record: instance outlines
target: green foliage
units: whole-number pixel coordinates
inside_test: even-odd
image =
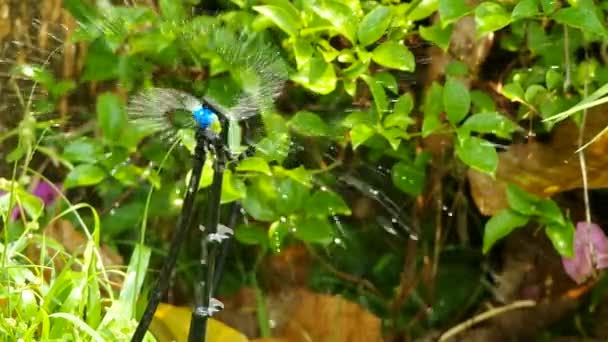
[[[498,240],[506,236],[513,230],[526,224],[532,219],[537,220],[540,224],[544,226],[546,235],[552,242],[556,250],[563,256],[570,257],[574,254],[574,227],[571,221],[565,218],[560,209],[554,201],[547,199],[540,199],[532,195],[527,193],[514,185],[509,185],[507,189],[507,200],[510,207],[502,211],[492,217],[486,224],[484,237],[483,250],[485,254]]]
[[[500,1],[428,0],[404,2],[343,0],[314,0],[231,1],[218,16],[194,15],[193,1],[158,0],[158,13],[149,7],[107,6],[99,9],[84,1],[65,0],[65,6],[80,24],[70,40],[89,44],[81,76],[75,79],[62,79],[41,65],[17,65],[10,73],[34,81],[48,92],[48,98],[36,98],[25,108],[17,127],[0,137],[17,141],[5,155],[6,162],[16,164],[14,186],[0,187],[8,193],[0,196],[0,211],[6,224],[17,202],[26,213],[25,225],[10,224],[17,233],[5,238],[3,250],[6,265],[15,268],[7,275],[23,288],[19,299],[10,291],[1,294],[16,303],[19,316],[31,318],[13,326],[3,323],[12,338],[60,339],[68,326],[91,339],[120,338],[99,330],[113,314],[128,331],[143,279],[128,278],[120,300],[104,316],[100,308],[99,287],[109,286],[98,279],[91,250],[82,271],[67,269],[52,277],[46,293],[16,280],[40,278],[19,255],[27,243],[24,234],[44,220],[46,205],[25,190],[30,181],[29,165],[35,152],[50,159],[64,188],[97,204],[104,214],[92,231],[103,231],[105,243],[128,240],[132,245],[138,233],[162,249],[167,231],[146,234],[147,222],[171,228],[179,211],[195,145],[193,132],[186,128],[175,134],[182,144],[172,146],[172,141],[128,121],[124,99],[141,88],[152,86],[179,88],[200,97],[207,95],[230,107],[243,90],[255,89],[263,80],[245,66],[258,56],[274,55],[289,63],[289,81],[276,106],[270,102],[260,110],[261,118],[248,121],[232,138],[231,151],[243,151],[246,143],[255,142],[256,154],[228,165],[222,186],[221,204],[239,202],[249,222],[235,228],[235,239],[264,256],[298,242],[324,248],[362,243],[353,237],[359,228],[353,199],[338,190],[342,169],[383,166],[391,172],[383,180],[382,190],[400,197],[399,205],[430,196],[429,164],[445,166],[452,177],[462,177],[465,166],[496,177],[499,160],[496,146],[508,144],[513,135],[532,122],[534,133],[548,133],[557,122],[607,101],[608,68],[595,55],[582,62],[579,51],[589,46],[604,44],[607,34],[603,20],[608,9],[589,0],[563,2],[544,0]],[[501,32],[494,48],[523,57],[488,88],[475,66],[456,60],[445,66],[445,77],[412,85],[404,81],[420,75],[416,42],[422,40],[458,58],[450,49],[455,25],[466,15],[474,19],[477,40]],[[532,220],[540,223],[559,254],[572,255],[573,226],[551,199],[538,199],[510,185],[507,194],[509,207],[486,222],[482,249],[485,254],[498,241]],[[473,294],[478,273],[466,267],[438,272],[441,283],[449,309],[433,311],[432,324],[443,322]],[[103,89],[79,115],[69,134],[54,128],[59,123],[44,116],[59,109],[62,99],[88,89]],[[396,257],[387,252],[365,265],[367,255],[353,254],[360,274],[377,272],[377,282],[387,281],[385,292],[393,295],[396,281],[388,276],[403,271],[387,265]],[[425,139],[435,135],[450,138],[445,159],[434,160]],[[150,251],[137,244],[127,273],[146,270]],[[204,168],[199,191],[206,194],[213,176],[211,153]],[[41,314],[35,309],[51,295],[66,301],[62,304],[49,304]],[[243,44],[245,56],[229,56],[230,45]],[[460,290],[445,279],[458,279],[466,284]],[[425,246],[437,242],[421,231]],[[86,222],[95,221],[97,212],[84,214]],[[369,198],[382,199],[382,193],[370,191]],[[205,207],[204,195],[196,205]],[[90,249],[100,244],[92,238]],[[377,224],[370,230],[379,236]],[[90,298],[83,305],[83,293]],[[377,311],[387,310],[384,302]]]

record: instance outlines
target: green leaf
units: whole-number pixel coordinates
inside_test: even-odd
[[[543,86],[536,84],[532,84],[525,90],[524,99],[527,103],[535,104],[540,102],[539,98],[540,99],[542,99],[547,92],[547,91]]]
[[[281,166],[273,166],[274,177],[281,177],[283,176],[288,177],[303,185],[307,187],[311,186],[312,176],[311,172],[307,170],[304,166],[301,165],[297,167],[290,169],[286,169]]]
[[[426,174],[426,169],[425,165],[419,165],[409,162],[400,161],[393,165],[391,175],[393,184],[400,190],[413,196],[421,194],[424,189]]]
[[[511,16],[500,4],[491,2],[484,2],[475,8],[475,19],[477,34],[478,38],[484,35],[498,30],[510,24],[511,20]]]
[[[64,187],[67,189],[75,187],[82,187],[87,186],[94,185],[99,183],[106,178],[106,173],[102,169],[95,165],[89,164],[82,164],[77,166],[69,172],[65,179],[64,183]]]
[[[411,72],[415,70],[415,58],[411,52],[404,44],[392,41],[386,41],[373,50],[372,56],[372,60],[380,65],[390,68],[405,71],[409,71]]]
[[[520,84],[518,83],[507,83],[501,90],[501,94],[510,100],[516,102],[524,102],[524,91]]]
[[[278,27],[290,36],[297,36],[299,30],[301,26],[300,18],[297,11],[292,5],[285,1],[285,6],[280,7],[275,5],[253,6],[253,9],[272,20]]]
[[[298,69],[302,68],[303,65],[308,62],[313,55],[314,51],[310,41],[306,39],[300,38],[295,38],[294,47],[294,53]]]
[[[510,139],[511,135],[517,128],[516,124],[506,117],[496,112],[490,112],[488,113],[479,113],[471,116],[462,124],[461,128],[471,131],[481,133],[490,133],[502,138]]]
[[[386,6],[376,6],[373,10],[366,14],[359,25],[358,36],[359,41],[362,46],[366,46],[372,44],[382,37],[389,25],[391,20],[391,15],[390,8]]]
[[[271,202],[277,196],[270,177],[258,177],[251,185],[247,187],[245,198],[242,201],[243,208],[256,220],[261,221],[271,222],[277,219],[279,215],[275,212],[271,206]]]
[[[406,93],[398,98],[393,109],[393,112],[389,114],[385,117],[383,122],[384,128],[394,127],[398,127],[404,130],[411,124],[415,122],[409,115],[412,110],[414,105],[414,101],[411,93]]]
[[[324,95],[329,94],[335,89],[337,81],[336,75],[333,66],[321,58],[313,57],[307,63],[303,64],[299,71],[291,78],[295,81],[312,91]]]
[[[491,247],[499,240],[507,236],[515,229],[526,225],[529,221],[529,217],[518,213],[510,209],[504,209],[490,218],[487,222],[484,229],[483,246],[482,250],[484,254],[488,252]]]
[[[418,2],[402,3],[397,6],[397,11],[401,14],[405,15],[407,12],[407,17],[403,18],[406,20],[413,21],[418,21],[429,17],[435,13],[438,9],[438,0],[422,0]],[[416,6],[412,10],[411,6]]]
[[[221,204],[224,204],[236,201],[242,199],[246,194],[246,187],[244,182],[239,178],[234,176],[231,170],[224,170],[224,176],[222,182]]]
[[[135,185],[139,181],[143,171],[142,169],[132,164],[122,164],[124,165],[119,165],[113,169],[111,173],[114,178],[119,181],[124,185],[129,186]]]
[[[467,0],[439,0],[439,5],[438,10],[440,15],[442,26],[445,27],[450,24],[456,21],[470,12],[470,9],[467,4]]]
[[[513,184],[509,184],[507,188],[506,195],[508,203],[510,208],[519,213],[523,215],[530,216],[536,216],[539,212],[539,205],[541,201],[537,196],[532,195]]]
[[[312,196],[309,197],[305,205],[306,215],[324,217],[336,215],[351,215],[351,210],[341,197],[332,191],[322,191],[315,191]]]
[[[605,26],[598,17],[593,2],[589,0],[586,1],[580,0],[578,7],[572,7],[560,9],[553,15],[553,19],[558,22],[581,30],[587,33],[601,36],[606,38],[607,34]]]
[[[546,86],[547,84],[547,89],[552,90],[553,90],[557,89],[563,85],[563,81],[564,81],[562,73],[559,72],[553,69],[549,69],[546,74],[545,78]]]
[[[574,255],[574,238],[575,230],[573,225],[570,221],[563,225],[553,223],[546,226],[545,228],[545,232],[547,236],[551,241],[554,247],[558,253],[562,256],[572,258]]]
[[[269,166],[267,162],[263,158],[257,157],[249,157],[249,158],[242,160],[236,168],[237,171],[244,172],[257,172],[268,175],[271,175],[271,171]]]
[[[326,219],[322,219],[314,217],[299,217],[294,221],[295,230],[294,234],[296,238],[305,242],[325,244],[329,244],[332,241],[334,234],[332,226],[328,223]]]
[[[462,82],[452,77],[448,77],[443,90],[443,104],[446,111],[448,119],[453,125],[457,125],[465,118],[469,111],[470,107],[470,95],[468,90]]]
[[[443,112],[444,109],[442,97],[443,95],[443,87],[434,81],[426,94],[424,102],[424,116],[422,128],[422,136],[426,137],[431,134],[438,130],[441,126],[441,121],[438,115]]]
[[[386,113],[388,109],[388,102],[385,91],[380,82],[379,82],[374,78],[370,76],[366,75],[362,75],[361,78],[365,81],[369,88],[373,98],[374,98],[374,102],[379,118]]]
[[[162,14],[165,19],[180,22],[186,19],[186,11],[184,7],[183,0],[159,0],[159,6]]]
[[[119,78],[119,71],[120,59],[107,45],[103,40],[99,39],[88,46],[85,62],[84,69],[82,76],[82,80],[87,81],[101,81]]]
[[[337,1],[330,0],[326,0],[321,2],[315,2],[312,8],[320,17],[328,21],[329,24],[336,28],[337,32],[338,32],[348,39],[351,43],[355,43],[357,28],[356,26],[357,20],[351,8],[344,4]]]
[[[550,14],[556,10],[560,5],[560,2],[559,2],[555,0],[540,0],[541,6],[542,9],[545,14]]]
[[[394,94],[398,94],[399,90],[397,81],[395,77],[392,73],[384,71],[383,72],[375,73],[374,78],[378,82],[382,84],[382,86],[390,91]]]
[[[355,149],[366,141],[375,134],[375,130],[367,124],[356,124],[350,132],[351,142],[353,146],[353,149]]]
[[[494,177],[498,163],[498,155],[493,145],[489,142],[481,138],[468,136],[459,136],[457,145],[456,146],[456,153],[461,160],[466,164],[471,167]]]
[[[127,119],[123,104],[119,98],[114,93],[104,93],[98,97],[97,104],[97,116],[100,127],[105,138],[110,142],[115,142],[120,139],[120,137],[127,122]]]
[[[294,115],[288,123],[291,128],[296,132],[302,135],[309,136],[325,136],[329,135],[329,129],[325,122],[316,114],[311,112],[305,111],[300,111]]]
[[[32,219],[32,220],[37,221],[42,214],[44,209],[44,203],[42,199],[27,192],[20,189],[17,192],[17,197],[18,202],[22,205],[24,210]]]
[[[511,14],[512,19],[516,20],[526,18],[530,18],[536,16],[539,12],[538,4],[538,0],[520,0],[517,4],[513,10]]]
[[[446,52],[449,47],[450,41],[453,30],[453,25],[449,25],[443,28],[438,22],[433,25],[428,27],[422,26],[420,28],[420,33],[421,37],[428,41],[432,42]]]
[[[496,106],[492,98],[486,93],[482,91],[478,90],[474,90],[470,92],[470,94],[472,103],[476,111],[481,112],[492,112],[496,111]]]
[[[268,239],[266,230],[261,226],[253,224],[240,224],[235,230],[234,235],[237,241],[247,245],[260,245],[264,246],[268,244]]]
[[[103,155],[103,147],[99,141],[92,139],[88,137],[81,137],[71,142],[64,148],[63,155],[64,158],[72,162],[77,162],[94,163],[101,159]]]
[[[461,76],[468,76],[469,72],[469,68],[468,67],[465,63],[458,61],[450,61],[445,68],[445,74],[448,76],[458,77]]]
[[[565,218],[561,210],[557,204],[553,201],[549,199],[545,199],[540,201],[537,208],[538,208],[537,215],[540,216],[540,221],[545,224],[552,224],[565,225],[567,220]]]
[[[276,179],[275,184],[277,196],[276,201],[276,209],[279,214],[286,215],[290,215],[292,214],[301,208],[304,202],[309,195],[309,189],[301,183],[291,178],[286,178],[282,179]]]

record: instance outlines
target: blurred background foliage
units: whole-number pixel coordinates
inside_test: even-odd
[[[194,145],[193,131],[180,130],[178,147],[129,121],[126,104],[130,95],[149,86],[173,87],[201,97],[207,94],[228,107],[251,82],[249,75],[218,52],[240,43],[256,56],[277,55],[290,66],[288,81],[276,103],[242,124],[244,144],[255,145],[256,154],[227,169],[222,191],[223,223],[235,227],[218,294],[227,306],[218,318],[250,338],[274,336],[288,340],[354,341],[432,339],[456,325],[462,338],[485,340],[498,337],[548,339],[558,336],[607,337],[596,318],[603,312],[604,277],[578,287],[562,271],[560,256],[573,257],[574,221],[584,220],[584,201],[574,189],[583,187],[574,149],[608,125],[599,113],[588,120],[589,131],[578,131],[586,117],[581,108],[559,118],[574,126],[560,137],[555,127],[569,127],[552,118],[580,103],[603,100],[606,93],[606,2],[530,0],[514,1],[416,0],[410,1],[306,0],[223,1],[163,0],[114,5],[109,1],[46,1],[0,3],[10,14],[0,30],[3,40],[0,134],[1,147],[0,210],[3,220],[0,337],[9,340],[121,340],[129,336],[166,250],[179,212]],[[192,299],[201,235],[197,229],[182,253],[166,302],[187,306]],[[505,167],[516,146],[535,146],[542,143],[558,161]],[[531,309],[516,310],[479,328],[458,328],[458,323],[496,306],[516,302]],[[203,173],[200,193],[211,184],[213,172],[209,161]],[[514,158],[524,164],[530,152],[522,147]],[[592,188],[606,187],[600,174],[590,180]],[[589,170],[602,169],[604,159],[597,157]],[[205,196],[199,196],[198,208],[205,208]],[[551,137],[568,143],[551,146]],[[481,193],[496,188],[498,195]],[[569,162],[575,169],[559,169]]]

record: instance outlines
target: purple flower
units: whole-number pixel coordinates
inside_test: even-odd
[[[39,198],[43,201],[45,207],[53,203],[59,195],[59,193],[56,189],[61,190],[61,184],[59,183],[55,184],[54,186],[44,180],[40,180],[36,185],[32,193],[35,196]],[[17,206],[13,211],[11,215],[11,220],[16,220],[20,217],[21,211]]]
[[[577,225],[574,238],[574,256],[571,258],[562,258],[562,263],[567,274],[577,283],[582,283],[589,277],[595,273],[594,269],[596,270],[608,268],[608,239],[602,229],[596,224],[592,223],[588,225],[586,222],[578,222]]]

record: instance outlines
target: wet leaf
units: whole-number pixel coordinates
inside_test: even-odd
[[[388,102],[385,91],[380,82],[379,82],[374,78],[366,75],[362,75],[361,78],[365,81],[369,88],[371,92],[374,99],[374,102],[378,115],[381,116],[387,111],[388,107]]]
[[[324,191],[315,191],[312,196],[309,197],[306,202],[305,209],[306,215],[323,217],[337,215],[351,215],[351,210],[341,197],[336,193],[329,191]]]
[[[321,17],[327,20],[329,24],[336,28],[338,32],[348,39],[351,43],[355,43],[355,38],[357,30],[356,24],[357,20],[351,8],[340,2],[331,0],[326,0],[326,1],[315,3],[312,7],[315,12]]]
[[[273,3],[273,5],[253,6],[253,9],[272,20],[278,27],[290,36],[296,36],[301,25],[300,18],[297,11],[292,4],[287,1],[278,1]]]
[[[419,165],[409,162],[400,161],[393,166],[391,174],[393,184],[400,190],[413,196],[421,194],[424,189],[426,176],[426,169],[425,165]]]
[[[186,19],[186,9],[185,11],[183,0],[159,0],[159,6],[162,14],[165,19],[169,20],[178,21],[182,21]]]
[[[574,227],[571,222],[566,223],[568,224],[563,225],[551,223],[545,227],[545,232],[556,250],[561,256],[572,257],[574,253],[573,251],[574,241]]]
[[[113,142],[117,141],[120,137],[127,122],[126,112],[120,99],[114,93],[104,93],[98,97],[97,106],[97,116],[99,124],[104,136],[108,141]]]
[[[279,214],[285,215],[289,215],[301,209],[304,202],[309,195],[308,188],[298,181],[291,178],[275,179],[277,197],[276,200],[276,209]]]
[[[75,187],[80,187],[94,185],[99,183],[106,178],[106,173],[102,169],[95,165],[89,164],[82,164],[77,166],[69,172],[65,179],[64,184],[65,188],[67,189]]]
[[[269,166],[267,162],[263,158],[257,157],[252,157],[245,159],[239,163],[239,164],[236,168],[237,171],[244,172],[257,172],[262,173],[267,175],[271,175],[271,171]]]
[[[237,227],[235,231],[235,238],[240,242],[244,244],[253,245],[259,245],[263,246],[267,245],[268,241],[268,236],[265,228],[261,226],[253,224],[242,224]]]
[[[373,50],[372,56],[372,60],[380,65],[390,68],[405,71],[414,71],[416,65],[414,56],[408,48],[404,44],[392,41],[386,41]]]
[[[470,94],[472,103],[474,107],[476,112],[496,112],[496,106],[492,98],[486,93],[482,91],[478,90],[474,90],[470,92]]]
[[[395,77],[392,73],[388,72],[379,72],[374,75],[374,79],[378,82],[382,84],[382,86],[390,91],[394,94],[398,94],[399,91],[397,81]]]
[[[538,198],[526,192],[517,186],[509,183],[506,194],[508,203],[510,208],[519,213],[523,215],[530,216],[536,215],[539,211],[538,205],[540,204],[541,200]]]
[[[289,122],[289,126],[295,131],[300,134],[307,136],[327,136],[329,131],[327,124],[316,114],[311,112],[305,111],[300,111],[294,115]]]
[[[529,220],[528,216],[520,214],[510,209],[504,209],[489,219],[486,224],[484,229],[483,246],[483,253],[487,253],[492,246],[499,240],[507,236],[515,229],[523,226],[527,224]]]
[[[331,93],[335,89],[337,80],[333,66],[321,58],[314,57],[311,58],[299,68],[298,73],[293,76],[293,80],[301,84],[305,87],[316,93],[323,94],[323,95]]]
[[[514,8],[510,16],[515,20],[532,17],[536,16],[539,12],[538,4],[538,0],[520,0]]]
[[[290,226],[285,220],[279,220],[272,223],[268,231],[268,239],[270,248],[276,253],[281,251],[282,244],[285,237],[289,234],[290,230]]]
[[[425,97],[424,108],[424,116],[422,130],[422,136],[426,137],[436,131],[441,127],[441,123],[439,115],[444,110],[442,98],[443,94],[443,87],[434,81],[430,88],[427,92]]]
[[[491,113],[478,113],[471,116],[462,124],[461,128],[475,132],[482,133],[490,133],[502,138],[509,139],[511,138],[511,134],[519,128],[514,122],[502,115],[496,112]]]
[[[364,124],[356,124],[350,132],[351,141],[354,149],[355,149],[366,141],[375,134],[374,129],[368,125]]]
[[[156,312],[150,330],[155,337],[159,342],[180,341],[186,341],[188,338],[188,333],[190,325],[191,313],[191,308],[174,306],[169,304],[161,303]],[[212,318],[208,320],[207,336],[206,341],[211,342],[229,341],[237,342],[247,342],[248,340],[244,335],[224,324]]]
[[[295,229],[294,233],[295,237],[305,242],[327,244],[331,242],[334,235],[333,228],[326,219],[324,219],[313,217],[298,217],[294,222]]]
[[[94,163],[102,157],[103,153],[103,147],[101,143],[97,140],[92,139],[88,137],[81,137],[71,142],[64,148],[63,155],[64,158],[72,162],[77,162]]]
[[[470,98],[469,91],[462,82],[454,78],[449,77],[446,82],[443,91],[443,104],[449,120],[453,125],[457,125],[465,118],[469,111],[470,107]]]
[[[473,168],[490,175],[494,175],[498,164],[498,156],[494,147],[491,143],[483,139],[476,137],[466,136],[464,137],[459,137],[456,147],[456,153],[458,156],[464,163]]]
[[[565,24],[572,27],[580,29],[591,34],[599,35],[605,38],[607,35],[606,29],[602,21],[598,18],[593,1],[587,0],[585,1],[580,1],[578,6],[563,8],[558,11],[553,15],[553,19],[559,23]]]
[[[501,29],[510,24],[511,20],[511,15],[506,11],[502,5],[492,2],[483,2],[475,8],[475,19],[477,34],[477,38],[487,34]]]
[[[421,37],[435,44],[443,50],[447,51],[450,43],[450,39],[453,31],[453,25],[449,25],[443,28],[439,23],[437,23],[429,27],[421,26],[420,29],[420,33]]]
[[[467,4],[467,0],[439,0],[439,5],[438,10],[440,15],[442,26],[445,27],[451,23],[456,21],[470,12],[470,9]]]
[[[524,91],[520,84],[518,83],[509,83],[504,86],[501,90],[501,94],[510,100],[513,101],[523,102],[524,96]]]
[[[363,46],[369,45],[375,42],[382,37],[389,25],[391,20],[391,15],[390,8],[386,6],[376,6],[373,10],[366,14],[359,25],[358,32],[358,37],[359,43]]]

